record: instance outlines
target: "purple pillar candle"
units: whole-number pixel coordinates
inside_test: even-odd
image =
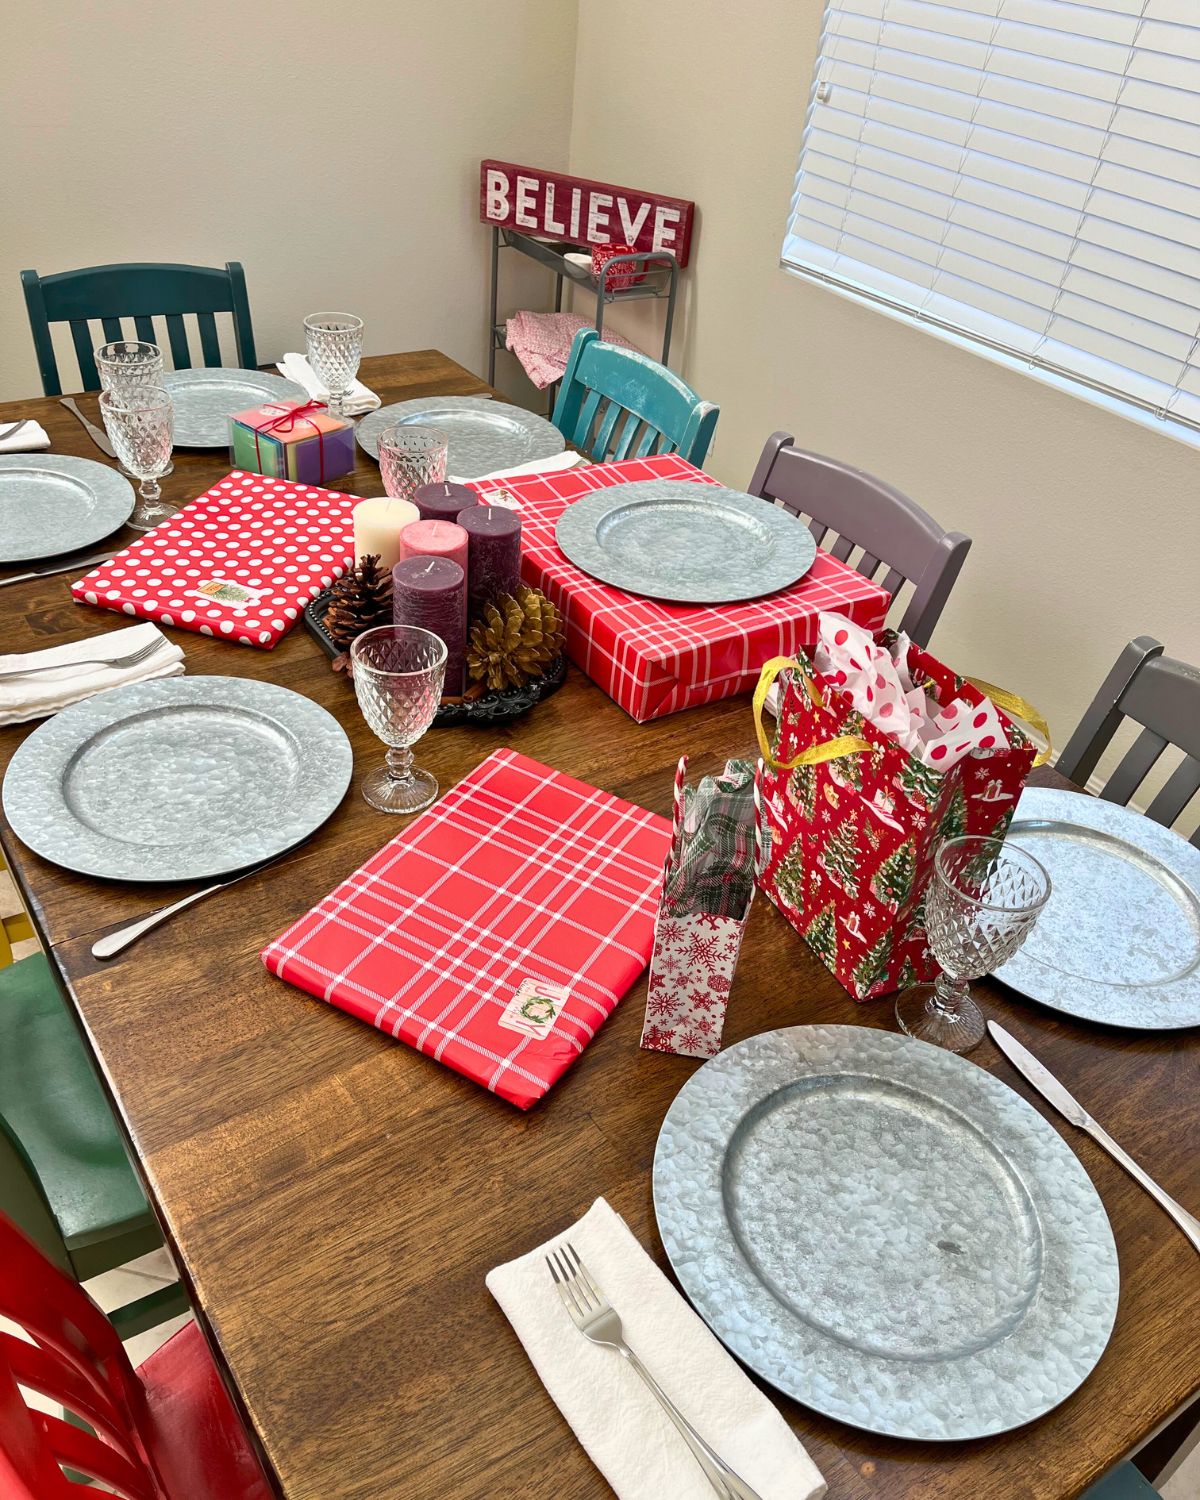
[[[515,595],[520,579],[520,547],[521,523],[518,513],[503,507],[481,505],[459,514],[458,523],[468,536],[468,615],[473,620],[486,605],[501,594]]]
[[[479,494],[469,486],[451,482],[438,482],[421,486],[414,492],[412,499],[423,520],[439,520],[455,522],[462,510],[479,505]]]
[[[465,690],[466,580],[462,567],[448,558],[437,556],[412,556],[399,561],[393,569],[393,623],[424,629],[440,637],[448,648],[444,691],[446,696],[460,696]]]

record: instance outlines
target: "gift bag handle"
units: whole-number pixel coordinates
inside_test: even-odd
[[[762,719],[762,712],[768,693],[783,670],[790,667],[800,673],[816,706],[821,706],[820,692],[815,683],[791,657],[775,657],[766,662],[762,668],[752,703],[756,735],[763,761],[774,770],[790,770],[802,765],[817,764],[872,748],[868,741],[856,736],[840,736],[809,748],[787,763],[774,759]],[[1043,715],[1027,700],[983,679],[966,677],[966,681],[990,698],[995,705],[1009,715],[1030,725],[1046,742],[1045,749],[1038,751],[1033,762],[1034,768],[1046,763],[1053,754],[1051,733]]]
[[[757,739],[763,761],[774,770],[791,770],[799,766],[818,764],[849,754],[872,750],[872,745],[863,738],[849,735],[839,736],[809,748],[790,761],[782,762],[772,756],[769,740],[763,724],[762,712],[768,692],[784,668],[794,667],[801,674],[816,705],[821,705],[820,692],[811,678],[807,676],[791,657],[776,657],[766,662],[761,670],[759,681],[754,692],[752,705]]]

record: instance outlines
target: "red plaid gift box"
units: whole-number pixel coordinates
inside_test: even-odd
[[[872,631],[881,625],[889,603],[885,591],[821,550],[808,574],[795,585],[755,601],[717,606],[675,605],[633,595],[596,580],[569,562],[557,546],[554,526],[567,505],[591,491],[616,484],[653,479],[683,479],[712,484],[717,482],[678,455],[662,455],[515,479],[481,480],[474,484],[485,500],[501,491],[519,510],[523,521],[523,579],[549,596],[565,620],[568,657],[639,723],[752,689],[765,660],[810,646],[816,638],[818,613],[838,610]]]
[[[494,752],[472,773],[263,951],[263,963],[278,976],[393,1035],[524,1109],[531,1107],[567,1071],[644,968],[650,955],[661,870],[671,834],[667,820],[507,749]]]
[[[346,570],[353,559],[351,512],[358,499],[349,495],[236,470],[176,514],[72,585],[74,600],[252,646],[271,648],[296,623],[305,605]]]

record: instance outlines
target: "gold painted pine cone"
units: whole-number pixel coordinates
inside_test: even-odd
[[[486,606],[483,615],[470,627],[466,655],[468,673],[472,681],[492,691],[518,687],[543,676],[561,654],[565,636],[555,606],[539,591],[520,584],[516,596],[502,595]]]

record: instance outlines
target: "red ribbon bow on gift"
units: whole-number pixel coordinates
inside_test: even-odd
[[[292,432],[297,422],[302,420],[312,427],[318,438],[319,452],[320,482],[325,482],[324,432],[312,419],[311,412],[327,410],[326,404],[311,398],[308,402],[293,408],[282,408],[273,403],[265,404],[260,411],[279,410],[279,415],[254,428],[256,465],[261,474],[262,468],[259,440],[261,433]]]

